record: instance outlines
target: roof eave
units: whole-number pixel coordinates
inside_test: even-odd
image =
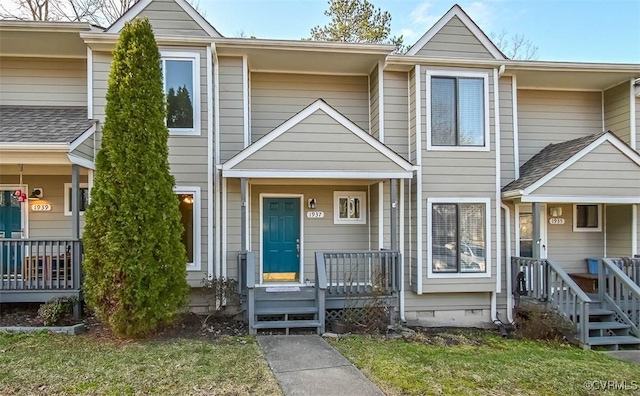
[[[393,51],[396,47],[394,45],[382,44],[354,43],[334,42],[303,40],[284,40],[262,39],[230,38],[214,38],[217,48],[223,48],[227,47],[232,48],[259,49],[272,49],[298,51],[342,52],[387,55]]]
[[[510,191],[506,191],[501,194],[502,198],[509,199],[522,197],[524,194],[524,190],[508,190]]]
[[[24,151],[57,152],[68,152],[70,147],[69,143],[52,143],[30,142],[0,142],[0,151]]]
[[[0,20],[0,31],[8,30],[19,31],[29,31],[52,32],[77,32],[92,31],[96,32],[103,31],[98,27],[86,22],[57,22],[35,21],[7,20]]]

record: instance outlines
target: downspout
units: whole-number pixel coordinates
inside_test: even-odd
[[[507,320],[509,323],[513,323],[513,309],[512,311],[513,303],[512,284],[511,261],[511,226],[510,221],[511,217],[510,208],[506,204],[502,203],[501,206],[505,213],[505,259],[506,283],[507,305]]]

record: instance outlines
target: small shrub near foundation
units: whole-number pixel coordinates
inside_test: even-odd
[[[77,297],[56,297],[41,305],[38,311],[38,314],[42,319],[45,326],[54,326],[60,324],[64,316],[71,313],[74,305],[77,301]]]
[[[573,330],[572,324],[556,313],[547,309],[543,306],[531,305],[519,306],[516,311],[515,330],[517,337],[536,340],[563,341],[572,338]]]

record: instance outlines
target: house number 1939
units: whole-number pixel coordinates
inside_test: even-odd
[[[52,208],[51,204],[34,204],[32,205],[31,206],[31,210],[35,212],[46,211],[51,211],[52,209]]]

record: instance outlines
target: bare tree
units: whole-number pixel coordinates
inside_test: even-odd
[[[0,5],[0,19],[7,19],[29,20],[44,21],[82,21],[103,26],[109,26],[125,13],[129,8],[135,4],[138,0],[7,0],[7,5]],[[188,0],[197,11],[204,16],[205,14],[200,5],[199,0]]]
[[[489,35],[491,39],[496,45],[509,59],[528,60],[537,60],[539,56],[539,50],[538,46],[521,34],[514,34],[510,36],[504,29],[501,33],[497,34],[493,32]]]

